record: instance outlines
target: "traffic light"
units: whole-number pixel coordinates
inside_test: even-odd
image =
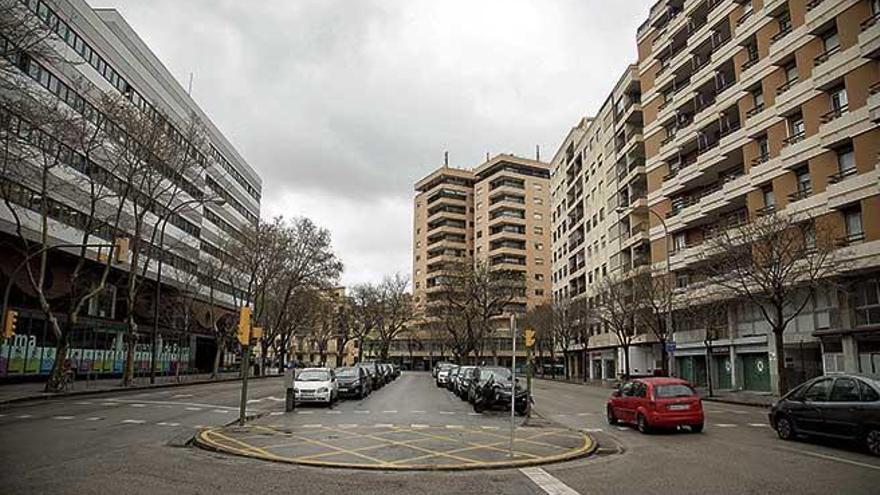
[[[18,312],[12,309],[6,311],[6,314],[4,315],[3,336],[5,338],[10,338],[14,336],[17,323]]]
[[[535,331],[532,329],[526,329],[524,333],[525,341],[525,346],[530,348],[534,346],[535,340]]]
[[[246,306],[240,307],[240,318],[237,333],[238,339],[241,345],[245,346],[249,345],[251,330],[251,308]]]

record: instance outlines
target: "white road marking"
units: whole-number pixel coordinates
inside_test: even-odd
[[[337,426],[342,429],[346,429],[355,428],[359,426],[358,424],[341,424]]]
[[[370,414],[370,411],[368,410],[355,410],[354,413],[357,414]]]
[[[33,416],[29,414],[24,414],[16,416],[17,419],[25,419],[32,418]]]
[[[53,416],[52,419],[59,420],[71,420],[75,418],[74,416]]]
[[[394,426],[393,424],[387,423],[379,423],[374,425],[375,428],[393,428]]]
[[[440,411],[440,414],[447,415],[453,415],[457,413],[450,411],[449,411]]]
[[[840,462],[876,470],[880,470],[880,465],[865,463],[845,458],[802,450],[792,449],[784,447],[777,447],[778,449],[805,455],[813,456],[819,458]]]
[[[246,402],[249,404],[254,403],[258,403],[263,401],[265,399],[251,399]]]
[[[297,411],[296,414],[307,415],[313,414],[315,412],[313,411]]]
[[[618,426],[615,428],[619,431],[629,431],[630,429],[630,428],[622,426]]]
[[[587,416],[595,414],[596,413],[585,412],[584,412],[576,414],[579,416]]]
[[[163,426],[174,427],[179,426],[179,423],[160,422],[157,422],[159,423],[155,423],[159,426]]]
[[[301,428],[320,428],[323,426],[320,424],[305,424],[301,426],[303,427]]]
[[[738,426],[734,424],[719,423],[721,424],[714,424],[712,425],[718,427],[723,428],[730,428]]]
[[[473,412],[469,412],[468,415],[471,416],[481,416],[481,414],[479,413]]]
[[[280,411],[275,411],[270,413],[271,416],[278,416],[284,414],[284,412]]]
[[[198,424],[196,425],[195,425],[192,427],[196,429],[200,429],[204,428],[204,425]]]
[[[586,428],[582,430],[586,432],[601,432],[604,430],[601,428]]]
[[[409,426],[413,429],[422,429],[429,428],[430,426],[426,424],[412,424]]]
[[[212,408],[232,410],[238,411],[238,406],[228,406],[209,404],[200,403],[178,402],[158,401],[131,400],[115,399],[110,399],[114,402],[107,402],[103,404],[105,405],[115,406],[128,403],[139,403],[153,405],[168,405],[176,407],[184,406],[188,406],[202,408]]]
[[[192,411],[201,411],[202,409],[203,408],[195,407],[185,407],[185,410]]]
[[[136,403],[138,404],[131,404],[131,407],[139,408],[143,408],[147,406],[144,404]]]
[[[80,402],[75,402],[76,405],[90,405],[93,403],[89,401],[78,401]]]
[[[482,426],[481,428],[485,430],[497,430],[500,428],[496,426]]]
[[[537,467],[523,468],[519,470],[525,475],[548,495],[579,495],[579,493],[568,486],[542,469]]]
[[[6,415],[7,414],[0,413],[0,417],[5,417]]]
[[[223,414],[227,414],[229,411],[227,410],[219,409],[215,409],[211,412]]]
[[[426,412],[422,410],[411,410],[410,412],[414,414],[423,414]]]
[[[341,411],[325,411],[326,414],[334,414],[336,415],[341,414]]]
[[[194,396],[191,394],[179,394],[171,396],[171,399],[188,398]]]
[[[87,420],[85,421],[98,421],[104,419],[100,417],[90,417],[85,419]]]
[[[267,396],[266,399],[277,402],[283,402],[286,400],[283,398],[279,398],[272,396]]]
[[[383,414],[395,414],[399,412],[396,410],[385,410],[387,411],[382,411]]]
[[[121,423],[126,424],[144,424],[145,422],[145,420],[125,419],[126,420],[122,420]]]
[[[446,425],[444,426],[448,429],[462,429],[465,428],[461,425]]]
[[[749,426],[754,427],[767,427],[768,425],[764,423],[748,423]]]

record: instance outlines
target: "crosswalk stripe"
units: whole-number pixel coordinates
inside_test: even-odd
[[[100,417],[90,417],[85,419],[87,420],[85,421],[98,421],[104,419]]]
[[[537,467],[523,468],[519,470],[525,475],[548,495],[579,495],[579,493],[542,469]]]
[[[121,421],[121,423],[126,424],[144,424],[145,420],[130,419],[126,419]]]
[[[375,428],[393,428],[394,426],[393,424],[387,423],[379,423],[374,425]]]
[[[414,429],[422,429],[429,428],[430,426],[426,424],[411,424],[410,427]]]
[[[70,420],[74,419],[74,416],[53,416],[52,419],[59,420]]]
[[[720,424],[714,424],[714,426],[724,428],[730,428],[738,426],[734,424],[718,423]]]
[[[764,423],[748,423],[749,426],[754,427],[767,427],[768,425]]]

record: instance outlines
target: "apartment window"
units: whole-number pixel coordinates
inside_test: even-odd
[[[765,159],[769,156],[769,143],[768,139],[766,135],[757,138],[757,144],[759,156]]]
[[[851,242],[865,239],[864,235],[862,219],[861,205],[855,205],[844,210],[844,217],[846,232],[846,241]]]
[[[789,12],[786,12],[777,19],[779,31],[781,33],[788,33],[792,28],[791,18]]]
[[[476,249],[476,253],[478,254],[482,252],[482,247],[480,246],[479,245]]]
[[[541,214],[542,213],[536,212],[533,214],[533,218],[536,220],[541,220],[543,219],[543,215]]]
[[[420,241],[417,241],[416,244],[416,248],[420,248],[421,246],[421,245]]]
[[[880,14],[880,0],[872,0],[871,5],[872,14]]]
[[[762,188],[762,196],[765,208],[771,208],[775,206],[775,197],[773,193],[773,189],[772,186],[766,186]]]
[[[748,61],[753,62],[758,60],[759,56],[758,50],[757,43],[753,41],[746,46],[748,57]]]
[[[799,168],[795,171],[796,176],[797,190],[800,194],[805,196],[812,193],[811,178],[809,172],[808,166],[805,165]]]
[[[544,243],[536,242],[534,245],[536,250],[543,250],[544,245],[542,244]]]
[[[477,202],[476,205],[476,209],[478,209],[478,210],[482,208],[482,202]]]
[[[535,295],[538,296],[543,296],[544,294],[544,290],[542,289],[535,289]]]
[[[535,274],[534,277],[535,280],[538,281],[543,281],[544,279],[544,275],[542,274]]]
[[[763,92],[760,87],[752,92],[753,106],[754,109],[759,112],[763,110],[765,106],[765,101]]]
[[[536,257],[535,260],[535,264],[538,265],[543,265],[544,263],[544,259],[541,257]]]
[[[420,234],[420,228],[417,228],[416,231],[417,234]]]
[[[533,183],[534,190],[538,191],[542,191],[542,185],[540,184],[535,183],[534,185]]]
[[[851,146],[838,150],[837,155],[838,171],[841,178],[853,175],[857,172],[856,167],[854,152]]]
[[[538,197],[534,198],[534,204],[539,205],[543,205],[544,203],[542,198],[536,198]]]
[[[416,282],[415,284],[415,288],[418,289],[420,288],[420,282]]]
[[[790,141],[794,141],[802,138],[805,134],[805,127],[804,120],[802,114],[799,113],[788,118],[788,129]]]
[[[804,238],[804,247],[808,250],[814,250],[816,247],[816,234],[814,221],[810,220],[804,225],[802,230]]]
[[[786,79],[786,83],[792,84],[798,80],[799,76],[797,67],[796,62],[792,61],[784,67]]]
[[[482,234],[483,234],[482,230],[478,231],[477,230],[476,237],[477,239],[482,238]]]
[[[846,90],[844,86],[839,86],[830,91],[831,111],[837,113],[842,113],[848,110],[848,98]]]
[[[676,233],[673,237],[673,251],[677,252],[685,248],[686,248],[686,233]]]
[[[857,326],[875,325],[880,323],[880,280],[872,279],[858,284],[854,294],[854,310]]]
[[[543,235],[544,232],[542,227],[536,226],[535,226],[533,230],[535,235]]]
[[[839,49],[840,45],[838,33],[836,29],[832,29],[824,34],[822,36],[823,47],[826,53]]]
[[[684,273],[678,273],[675,277],[676,288],[681,289],[687,288],[689,284],[689,278],[688,274]]]

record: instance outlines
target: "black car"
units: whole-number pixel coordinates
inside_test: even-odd
[[[801,435],[809,435],[857,441],[864,444],[871,454],[880,456],[880,381],[869,377],[854,375],[835,375],[815,378],[799,386],[774,403],[769,414],[770,423],[781,439],[788,440]]]
[[[448,377],[445,383],[447,390],[453,391],[454,389],[460,367],[456,365],[453,365],[449,372]]]
[[[454,392],[463,400],[468,400],[468,391],[473,378],[476,367],[474,366],[462,366],[459,370],[454,388]]]
[[[380,370],[374,361],[360,363],[362,364],[358,365],[362,367],[369,373],[372,387],[372,390],[377,390],[382,387],[385,383]]]
[[[475,412],[480,413],[487,409],[503,407],[509,408],[514,396],[514,409],[517,415],[524,415],[527,411],[529,399],[527,391],[516,380],[513,391],[511,385],[512,376],[510,369],[499,367],[479,367],[475,372],[475,384],[473,388],[473,407]]]
[[[355,397],[361,400],[372,392],[372,384],[367,370],[360,366],[354,366],[352,367],[345,367],[336,369],[336,374],[338,385],[338,392],[340,397]]]

